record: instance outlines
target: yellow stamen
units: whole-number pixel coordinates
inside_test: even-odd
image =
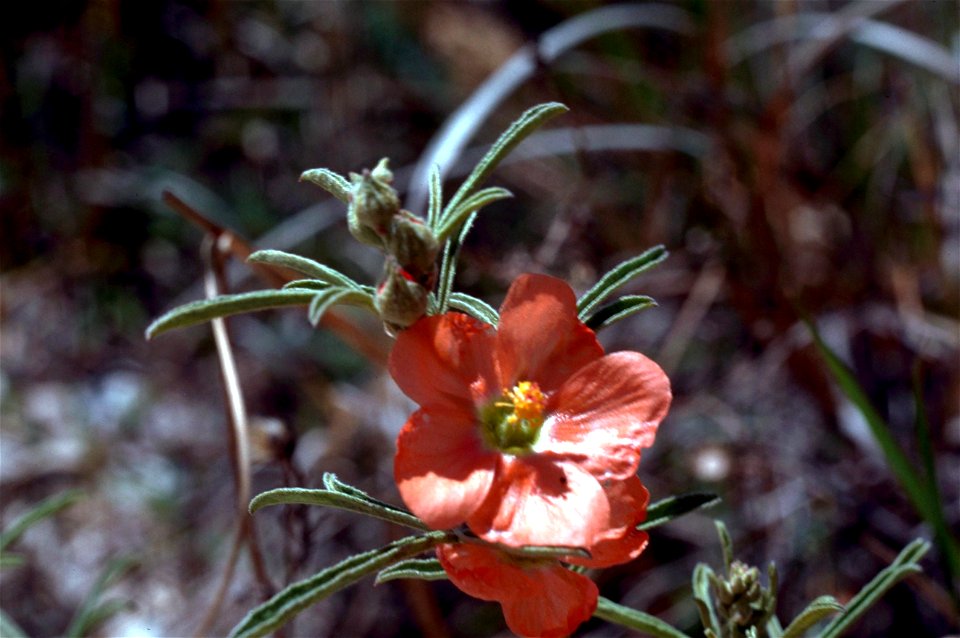
[[[508,422],[513,423],[523,420],[530,422],[540,422],[546,405],[546,398],[535,382],[521,381],[510,391],[504,390],[504,396],[512,401],[513,413],[508,418]]]

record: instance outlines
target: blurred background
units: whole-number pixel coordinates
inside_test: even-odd
[[[642,558],[596,575],[603,595],[695,632],[699,626],[688,583],[696,562],[721,563],[712,517],[724,519],[743,561],[780,569],[779,617],[788,621],[818,594],[849,598],[914,537],[934,534],[904,493],[861,413],[839,391],[802,320],[808,317],[852,370],[910,463],[936,473],[947,526],[960,527],[960,104],[960,7],[955,0],[908,2],[793,0],[607,4],[551,0],[523,2],[199,2],[25,2],[1,21],[0,110],[0,401],[0,519],[4,528],[46,497],[77,487],[79,500],[30,528],[9,548],[22,559],[0,578],[2,610],[29,635],[184,636],[197,632],[224,578],[235,526],[235,493],[219,365],[208,325],[144,340],[146,324],[169,307],[203,297],[202,230],[161,201],[164,189],[258,248],[289,250],[329,264],[368,284],[380,276],[380,254],[349,240],[343,204],[297,177],[309,167],[357,172],[388,156],[409,208],[423,214],[424,167],[440,164],[450,194],[481,152],[524,108],[556,99],[572,109],[524,145],[489,180],[517,195],[484,211],[464,248],[457,287],[497,305],[515,275],[533,270],[566,278],[580,293],[621,260],[662,242],[672,256],[624,290],[654,296],[660,305],[600,333],[606,348],[640,350],[657,360],[672,378],[675,404],[639,471],[654,500],[693,489],[715,492],[723,503],[656,529]],[[254,492],[284,485],[316,486],[326,470],[390,503],[400,502],[392,482],[393,438],[413,406],[394,388],[378,357],[390,344],[377,322],[346,309],[338,315],[358,329],[366,348],[329,329],[313,330],[299,309],[232,318],[228,324],[255,439]],[[391,541],[400,531],[359,516],[322,509],[270,508],[254,516],[262,563],[242,554],[208,634],[223,635],[266,594],[351,554]],[[363,582],[303,612],[285,636],[491,636],[506,632],[498,606],[469,599],[447,583]],[[957,613],[941,551],[936,547],[923,561],[924,573],[894,588],[851,632],[851,636],[943,636],[956,631]],[[227,274],[233,291],[266,287],[247,266],[235,261]],[[592,620],[578,634],[619,637],[627,631]],[[917,395],[929,424],[930,448],[918,442]],[[77,618],[99,603],[106,612],[78,627]]]

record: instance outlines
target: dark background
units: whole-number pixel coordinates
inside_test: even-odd
[[[809,316],[852,368],[910,459],[918,459],[911,374],[918,367],[948,521],[956,531],[960,515],[960,160],[957,2],[688,1],[634,6],[653,25],[613,30],[547,60],[476,122],[478,149],[533,104],[557,99],[572,109],[546,129],[568,129],[581,144],[573,153],[541,145],[548,157],[504,165],[490,180],[517,195],[484,211],[464,250],[458,286],[496,305],[517,273],[539,270],[565,278],[581,293],[614,264],[660,242],[672,257],[626,290],[654,296],[661,305],[600,334],[607,348],[641,350],[660,362],[673,379],[675,404],[639,471],[655,499],[691,489],[717,492],[721,506],[659,528],[641,559],[597,575],[603,594],[694,631],[698,621],[687,583],[695,563],[721,561],[711,516],[725,520],[741,559],[762,566],[773,559],[781,571],[780,617],[787,622],[818,594],[849,598],[913,538],[931,533],[906,499],[856,410],[838,393],[801,320]],[[379,277],[379,255],[349,240],[342,206],[315,186],[296,181],[303,170],[322,166],[347,174],[389,157],[405,193],[413,166],[446,119],[520,48],[558,25],[596,26],[598,2],[23,2],[0,21],[0,177],[1,517],[6,525],[42,498],[73,486],[83,489],[82,501],[34,528],[12,548],[27,559],[2,575],[2,608],[32,636],[61,635],[101,572],[117,559],[134,560],[105,596],[130,603],[97,629],[104,636],[174,636],[194,633],[213,597],[231,542],[234,498],[218,364],[208,327],[189,328],[146,342],[142,330],[162,311],[202,296],[201,231],[160,201],[165,188],[258,247],[288,250],[318,259],[370,284]],[[398,503],[392,480],[393,438],[411,408],[381,367],[331,331],[311,329],[302,311],[288,309],[230,321],[248,411],[282,444],[257,447],[255,492],[287,483],[316,486],[324,470]],[[467,599],[448,584],[373,586],[368,580],[305,611],[286,635],[386,637],[427,633],[483,637],[504,631],[497,606]],[[354,514],[274,508],[255,515],[270,578],[276,587],[390,539],[398,531]],[[956,626],[946,579],[935,550],[923,562],[925,572],[894,589],[849,635],[942,636]],[[213,632],[222,635],[262,598],[247,557],[242,558]],[[616,137],[619,149],[589,150],[585,126],[651,124]],[[375,349],[390,345],[375,321],[346,310]],[[234,291],[266,286],[238,263],[230,275]],[[580,634],[613,637],[626,631],[593,621]]]

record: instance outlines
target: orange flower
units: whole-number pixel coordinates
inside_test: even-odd
[[[495,549],[471,544],[461,543],[454,545],[443,545],[437,548],[437,555],[451,582],[467,594],[485,600],[494,600],[501,604],[506,622],[511,631],[522,636],[560,637],[569,635],[583,622],[591,617],[597,605],[598,590],[594,582],[585,576],[566,569],[558,561],[551,559],[534,559],[515,557]]]
[[[547,545],[587,548],[603,565],[626,561],[640,553],[647,538],[633,529],[645,514],[647,494],[635,475],[642,448],[650,446],[671,402],[669,381],[657,364],[638,352],[621,352],[605,355],[592,330],[577,319],[575,294],[563,281],[542,275],[523,275],[513,283],[502,306],[498,329],[457,312],[423,318],[399,335],[390,357],[390,373],[403,391],[421,406],[409,419],[399,434],[394,476],[407,507],[434,529],[446,529],[464,523],[482,539],[510,546]]]

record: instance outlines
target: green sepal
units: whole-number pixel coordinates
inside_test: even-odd
[[[594,613],[594,617],[632,629],[657,638],[689,638],[687,635],[665,622],[654,616],[613,602],[601,595],[598,599],[597,607]]]
[[[278,250],[267,249],[254,252],[247,258],[247,262],[260,263],[284,267],[304,274],[312,278],[326,282],[333,285],[349,288],[360,288],[359,284],[347,276],[332,268],[308,258]]]
[[[711,507],[719,503],[721,499],[716,494],[701,492],[692,492],[666,498],[656,502],[648,507],[646,519],[636,527],[640,530],[645,531],[666,523],[679,517],[701,509]]]
[[[337,304],[348,304],[366,308],[374,312],[374,300],[372,295],[358,287],[345,288],[337,286],[328,288],[320,291],[315,294],[309,305],[308,312],[308,319],[313,326],[318,325],[323,316],[329,308]]]
[[[292,488],[279,488],[259,494],[251,500],[249,511],[253,513],[264,507],[287,504],[308,505],[330,507],[355,512],[421,531],[428,531],[429,527],[412,514],[404,510],[374,499],[360,491],[356,494],[320,489]]]
[[[835,638],[839,636],[858,620],[866,611],[870,607],[894,585],[902,579],[912,574],[921,572],[922,568],[918,565],[918,561],[925,555],[930,548],[930,543],[925,540],[917,538],[906,546],[888,567],[884,568],[851,599],[841,613],[830,622],[820,635],[820,638]]]
[[[360,580],[366,576],[406,559],[428,551],[441,544],[456,541],[451,532],[433,531],[422,535],[405,537],[381,548],[352,556],[306,579],[290,585],[262,604],[251,610],[247,615],[229,634],[234,638],[253,638],[267,635],[283,625],[301,611],[320,600]]]
[[[429,558],[421,559],[415,558],[398,562],[380,571],[375,578],[374,584],[376,585],[393,580],[402,579],[413,579],[431,581],[446,580],[448,576],[437,558]]]
[[[561,559],[572,556],[587,559],[591,558],[590,552],[584,548],[571,546],[528,546],[512,547],[496,544],[490,544],[504,553],[525,558],[538,559]]]
[[[594,331],[597,331],[647,308],[658,306],[653,298],[643,295],[626,295],[621,297],[616,301],[600,308],[583,322]]]
[[[72,489],[50,496],[43,500],[7,527],[0,535],[0,552],[4,551],[9,545],[23,534],[29,527],[42,520],[77,502],[83,494],[81,490]]]
[[[458,210],[463,202],[468,198],[479,185],[483,183],[503,158],[525,138],[551,118],[569,110],[565,105],[555,102],[537,105],[527,110],[499,137],[469,175],[448,203],[440,219],[441,226],[450,217],[451,213]]]
[[[317,185],[324,189],[341,201],[349,204],[351,196],[351,184],[346,178],[334,172],[324,168],[306,170],[300,175],[300,181],[307,181]]]
[[[579,298],[577,305],[578,315],[581,321],[590,316],[598,305],[618,288],[637,276],[666,259],[668,253],[662,244],[649,249],[642,254],[626,260],[609,271],[590,289]]]
[[[313,291],[298,289],[275,290],[271,289],[218,296],[210,299],[199,300],[174,308],[152,322],[146,330],[146,337],[150,339],[171,329],[190,326],[221,317],[278,307],[308,305],[317,293]]]
[[[794,619],[782,633],[780,638],[801,638],[807,630],[828,616],[843,610],[843,606],[832,596],[821,596],[813,601],[799,614]]]
[[[497,311],[489,305],[479,299],[461,292],[452,292],[449,297],[448,302],[449,307],[463,312],[477,319],[493,326],[497,325],[499,321],[499,315]]]
[[[499,187],[490,187],[481,190],[468,197],[456,208],[443,215],[434,230],[438,241],[442,242],[455,232],[470,215],[490,204],[503,199],[512,198],[513,194],[509,190]]]

